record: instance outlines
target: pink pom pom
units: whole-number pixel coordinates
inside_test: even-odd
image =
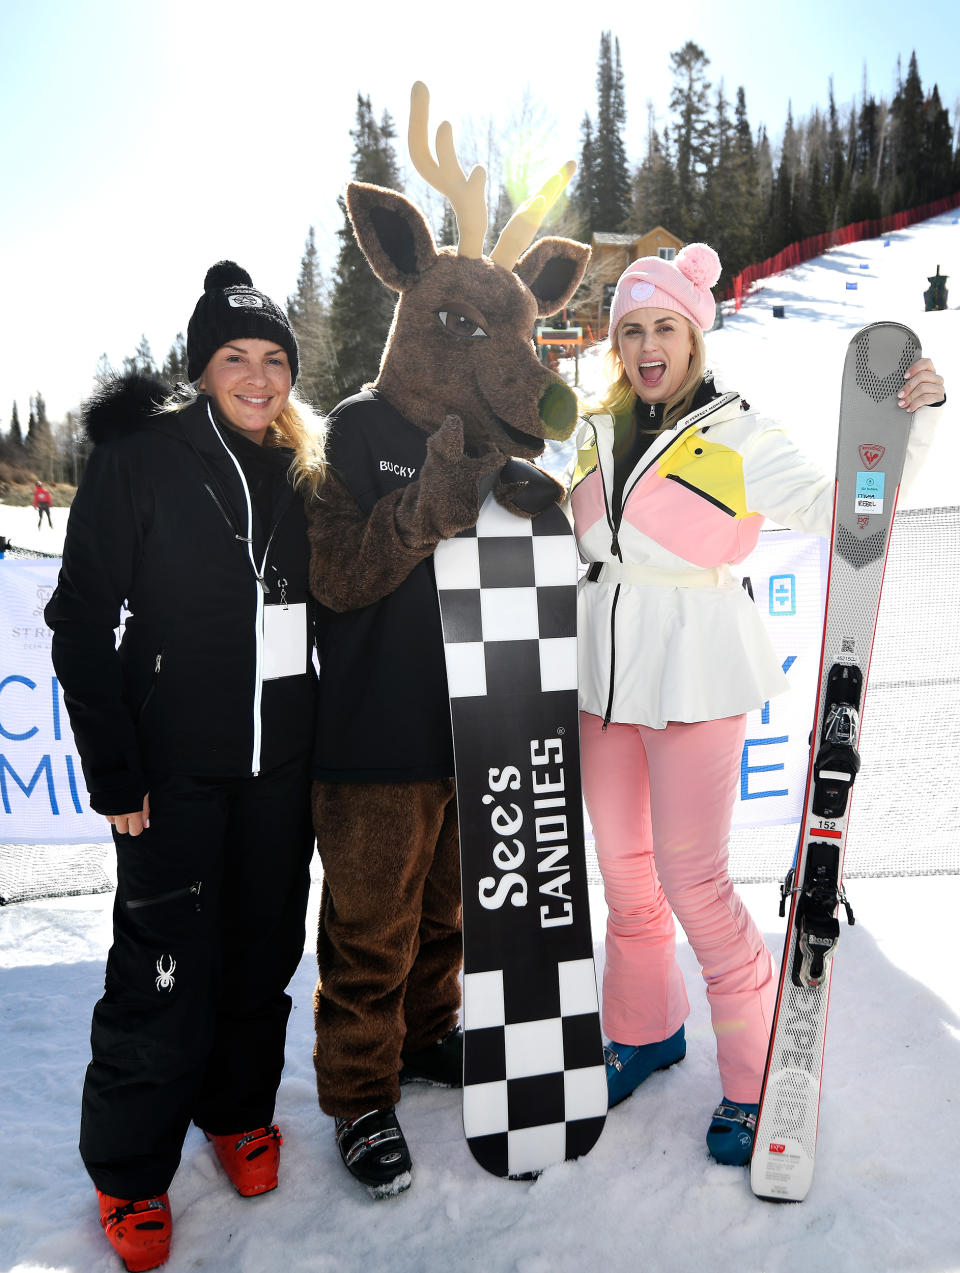
[[[710,289],[719,279],[722,267],[719,257],[715,250],[705,243],[692,243],[683,248],[675,259],[675,264],[679,269],[699,290]]]

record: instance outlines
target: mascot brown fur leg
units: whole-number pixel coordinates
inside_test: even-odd
[[[439,1039],[455,1025],[460,1001],[459,970],[462,958],[459,849],[454,781],[450,780],[397,783],[313,783],[313,814],[324,875],[318,933],[318,982],[315,998],[316,1046],[314,1056],[320,1107],[328,1114],[351,1117],[398,1102],[401,1049],[417,1050]]]

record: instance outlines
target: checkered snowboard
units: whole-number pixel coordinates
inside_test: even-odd
[[[464,942],[464,1129],[471,1150],[482,1167],[499,1176],[529,1177],[550,1165],[588,1152],[602,1131],[607,1103],[585,865],[579,759],[576,636],[576,552],[568,520],[555,505],[531,520],[511,514],[487,496],[476,527],[438,545],[434,558],[442,619],[454,741],[460,835]]]

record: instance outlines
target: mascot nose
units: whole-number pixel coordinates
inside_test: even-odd
[[[546,389],[540,398],[538,405],[538,413],[547,437],[554,440],[564,440],[570,436],[576,423],[577,415],[577,399],[573,391],[563,382],[552,382]]]

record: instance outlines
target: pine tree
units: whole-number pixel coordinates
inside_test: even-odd
[[[880,138],[880,112],[877,102],[872,96],[868,99],[865,95],[858,115],[854,162],[855,171],[858,176],[868,174],[872,177],[875,173],[879,154]]]
[[[741,85],[737,91],[735,111],[732,163],[735,171],[739,210],[738,224],[731,229],[732,247],[730,265],[731,274],[738,272],[751,262],[762,201],[763,190],[769,179],[761,175],[761,165],[754,144],[747,110],[745,89]]]
[[[730,120],[722,81],[716,93],[710,169],[705,183],[702,233],[718,252],[723,266],[720,287],[725,288],[733,276],[752,261],[754,247],[753,234],[758,214],[757,164],[747,112],[744,88],[738,89],[734,120]]]
[[[658,225],[673,227],[680,223],[680,214],[675,170],[669,156],[669,129],[665,129],[662,142],[654,124],[652,103],[648,103],[648,138],[646,155],[637,171],[634,187],[634,204],[630,223],[635,232],[642,233]]]
[[[893,179],[889,197],[895,211],[909,209],[921,202],[918,175],[924,140],[924,96],[915,53],[911,54],[906,81],[902,82],[891,106],[891,134]]]
[[[127,375],[135,374],[157,376],[158,372],[147,337],[143,334],[135,352],[132,356],[125,357],[123,361],[123,373]]]
[[[437,241],[438,246],[456,246],[458,242],[458,229],[455,212],[449,202],[445,200],[439,233]],[[505,191],[501,190],[500,200],[505,198]],[[500,206],[498,202],[498,212]]]
[[[503,230],[509,222],[515,209],[509,192],[506,186],[501,186],[490,224],[488,237],[491,244],[496,244]]]
[[[796,194],[797,179],[800,168],[800,136],[794,125],[792,113],[792,104],[788,102],[788,111],[779,163],[771,195],[770,213],[771,255],[801,238],[800,209]]]
[[[45,402],[39,390],[32,400],[27,435],[24,446],[28,461],[43,481],[54,480],[55,447],[51,427],[47,417]]]
[[[822,155],[820,138],[813,135],[808,148],[798,212],[798,233],[800,238],[823,234],[830,227],[832,194],[826,173],[826,168]],[[841,171],[840,178],[842,184],[843,175]]]
[[[347,217],[345,201],[340,199],[344,222],[338,233],[340,247],[335,271],[330,310],[333,343],[336,354],[336,377],[338,396],[351,395],[376,376],[382,351],[390,328],[396,300],[394,294],[376,279],[360,250]],[[379,125],[374,118],[370,98],[358,94],[356,124],[350,135],[354,139],[353,174],[355,179],[394,189],[400,188],[398,164],[393,146],[395,131],[390,116],[385,113]]]
[[[705,179],[710,163],[710,137],[709,84],[704,73],[710,61],[702,49],[692,41],[687,41],[683,47],[670,55],[674,78],[674,87],[671,93],[670,106],[675,115],[674,140],[679,203],[683,220],[675,232],[688,239],[697,238],[701,225],[701,200]]]
[[[287,311],[298,342],[300,372],[297,384],[298,393],[320,411],[332,409],[340,393],[336,378],[336,356],[330,336],[329,314],[324,292],[324,284],[315,241],[315,228],[310,226],[307,235],[295,292],[287,300]]]
[[[850,188],[848,166],[834,93],[832,75],[829,80],[828,101],[828,131],[826,139],[826,152],[820,154],[823,167],[822,179],[825,187],[822,200],[818,198],[813,200],[814,205],[822,204],[827,223],[823,227],[834,229],[846,223]],[[823,230],[811,230],[806,233],[821,233]],[[820,220],[818,207],[815,219]]]
[[[936,83],[924,106],[923,117],[923,165],[921,173],[920,200],[924,202],[946,197],[953,192],[951,181],[953,160],[952,135],[948,112],[942,105]]]
[[[772,152],[769,137],[765,125],[759,127],[755,148],[757,179],[755,199],[757,211],[752,239],[753,249],[751,256],[754,262],[766,259],[773,254],[773,232],[769,211],[771,207],[775,179]]]
[[[614,39],[611,31],[601,34],[597,74],[597,123],[594,141],[592,230],[617,231],[623,227],[630,210],[631,183],[623,136],[626,119],[625,91],[618,39]]]
[[[600,228],[595,222],[596,196],[595,186],[596,146],[592,122],[588,113],[585,113],[581,125],[581,135],[580,156],[571,200],[576,221],[578,234],[583,238],[589,240],[595,230]]]
[[[596,231],[615,232],[623,228],[631,211],[631,178],[623,137],[626,118],[625,92],[619,44],[610,31],[601,34],[597,68],[597,121],[595,126],[587,112],[581,124],[581,151],[576,183],[571,200],[576,232],[587,239]]]
[[[7,438],[7,443],[19,450],[23,448],[24,441],[18,413],[17,401],[13,401],[10,426]]]
[[[186,342],[183,332],[178,332],[163,363],[160,374],[163,380],[172,386],[182,383],[188,383],[187,358]]]

